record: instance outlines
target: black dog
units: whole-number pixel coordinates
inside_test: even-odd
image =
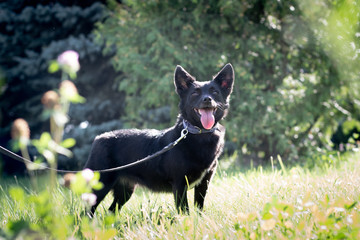
[[[229,106],[229,97],[232,91],[234,78],[234,72],[231,64],[227,64],[211,81],[199,82],[179,65],[176,69],[174,79],[177,94],[180,96],[180,113],[175,126],[164,130],[139,130],[135,129],[114,131],[105,133],[95,138],[90,155],[85,167],[95,170],[107,169],[128,164],[157,152],[180,137],[182,130],[186,128],[189,132],[185,139],[181,140],[176,146],[169,151],[151,160],[126,169],[113,172],[101,173],[100,181],[104,184],[104,188],[94,192],[97,197],[96,203],[91,210],[92,215],[96,208],[111,189],[114,193],[114,200],[109,209],[114,211],[117,203],[119,209],[128,201],[137,185],[141,185],[158,192],[173,192],[176,206],[179,211],[188,212],[187,190],[195,186],[195,204],[199,209],[203,208],[205,196],[207,192],[208,186],[217,166],[217,160],[223,149],[225,128],[217,122],[226,116]]]

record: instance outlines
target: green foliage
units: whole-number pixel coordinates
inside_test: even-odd
[[[239,223],[235,223],[235,229],[243,234],[243,237],[247,237],[251,239],[260,239],[263,235],[273,236],[273,238],[281,238],[294,239],[301,236],[307,236],[311,235],[312,238],[323,239],[329,238],[330,239],[351,239],[356,238],[360,232],[356,226],[352,225],[355,212],[353,208],[358,204],[357,201],[351,202],[339,199],[331,203],[328,195],[325,195],[324,199],[317,204],[311,201],[303,200],[296,206],[292,204],[281,202],[275,197],[270,201],[266,203],[263,209],[260,213],[238,214]]]
[[[59,144],[56,143],[51,137],[50,133],[46,132],[45,131],[42,135],[41,133],[40,139],[36,139],[32,140],[32,144],[36,147],[39,152],[39,153],[43,155],[47,161],[53,164],[57,153],[64,155],[68,157],[72,157],[73,155],[70,150],[67,149],[70,148],[75,145],[75,140],[71,138],[66,139]]]
[[[355,129],[360,132],[360,121],[358,121],[353,119],[351,120],[345,121],[342,125],[342,130],[345,135],[347,135],[354,129]]]
[[[50,61],[49,67],[48,69],[49,73],[54,73],[60,70],[60,67],[56,60],[52,60],[54,61]]]
[[[127,114],[129,123],[136,126],[147,125],[138,118],[140,110],[155,108],[165,105],[171,105],[173,121],[176,116],[177,97],[174,92],[172,80],[174,67],[179,63],[199,80],[207,80],[227,62],[231,62],[234,66],[236,74],[235,86],[231,101],[231,110],[226,122],[228,140],[233,142],[240,148],[245,145],[248,150],[246,156],[268,159],[279,154],[288,160],[296,161],[301,157],[319,153],[317,147],[331,148],[330,139],[340,121],[345,118],[354,119],[359,118],[359,87],[359,57],[357,53],[359,42],[356,34],[359,30],[359,19],[351,6],[356,5],[356,1],[242,1],[186,1],[178,0],[156,1],[143,1],[133,0],[123,2],[113,9],[106,21],[98,24],[97,37],[101,42],[105,39],[108,51],[115,48],[117,52],[113,59],[113,63],[116,69],[124,73],[119,80],[119,90],[126,92]]]
[[[121,74],[115,72],[109,61],[112,52],[105,56],[102,55],[103,43],[95,43],[92,31],[96,22],[102,20],[106,15],[105,1],[62,1],[58,2],[50,1],[8,1],[0,1],[1,16],[0,21],[0,38],[3,44],[0,45],[0,138],[7,141],[12,123],[16,118],[23,118],[27,120],[34,138],[38,138],[43,131],[50,131],[48,122],[42,118],[42,109],[41,98],[43,93],[59,86],[61,73],[56,71],[60,68],[53,60],[62,52],[70,49],[77,50],[82,68],[77,74],[76,83],[80,94],[89,100],[82,106],[75,106],[71,104],[69,111],[70,120],[67,124],[66,138],[76,138],[77,144],[72,150],[77,153],[70,159],[65,157],[59,158],[59,167],[70,169],[80,169],[86,160],[91,143],[98,132],[119,128],[122,124],[118,119],[123,113],[123,95],[117,91],[117,87],[113,86],[114,79]],[[10,169],[15,169],[13,161],[0,161],[4,171],[12,174]],[[78,125],[83,122],[89,122],[87,129]],[[84,98],[77,98],[77,102],[83,102]],[[116,125],[112,122],[108,125],[108,121],[119,121]],[[88,135],[85,140],[83,135]],[[49,68],[49,63],[53,63]],[[3,147],[7,144],[3,142]]]
[[[100,173],[98,172],[94,172],[92,178],[91,176],[89,180],[84,177],[84,171],[77,173],[76,174],[71,181],[70,185],[70,189],[76,194],[80,195],[84,193],[91,193],[93,189],[95,190],[99,190],[103,188],[103,184],[99,181],[100,177]]]
[[[44,186],[39,193],[28,190],[29,179],[3,179],[0,189],[0,239],[27,239],[110,239],[114,238],[129,239],[202,239],[206,237],[212,239],[358,239],[360,232],[360,214],[358,209],[360,196],[360,165],[357,154],[342,160],[341,167],[331,164],[325,169],[316,168],[310,171],[300,167],[293,168],[282,166],[280,162],[274,162],[272,169],[251,169],[244,173],[219,170],[212,182],[205,203],[205,211],[200,214],[195,207],[191,207],[189,215],[179,215],[174,207],[172,195],[155,193],[138,188],[130,201],[116,214],[109,213],[106,208],[112,201],[112,196],[108,196],[100,205],[95,216],[91,219],[84,215],[84,210],[88,205],[86,195],[91,187],[98,185],[97,174],[87,170],[73,175],[69,190],[57,185],[51,190],[48,185],[48,179],[45,175],[37,179]],[[189,198],[191,202],[194,193],[189,190]]]
[[[17,209],[3,221],[1,227],[4,231],[7,238],[44,239],[66,239],[76,233],[76,237],[81,237],[94,239],[94,236],[99,239],[109,239],[115,236],[116,232],[113,228],[107,230],[99,224],[99,227],[94,228],[95,222],[90,222],[87,217],[81,218],[84,214],[85,207],[88,207],[88,200],[85,196],[93,189],[99,190],[103,186],[99,182],[99,173],[95,173],[91,179],[86,179],[84,172],[79,172],[76,176],[70,187],[72,192],[58,185],[53,190],[48,187],[37,193],[33,192],[28,193],[21,186],[10,186],[8,194],[2,191],[0,196],[7,196],[6,203],[3,204],[2,215],[13,208]],[[48,181],[47,177],[43,177],[39,180]],[[111,215],[105,218],[108,222]],[[80,231],[74,229],[81,228]]]

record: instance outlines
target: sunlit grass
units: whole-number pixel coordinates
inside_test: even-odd
[[[263,239],[334,238],[357,238],[360,230],[360,215],[357,204],[360,194],[360,165],[357,154],[349,160],[340,162],[338,167],[330,167],[326,169],[308,170],[298,167],[286,169],[286,173],[278,166],[264,170],[261,167],[241,172],[234,172],[219,170],[212,182],[206,199],[204,212],[200,213],[193,206],[193,190],[189,191],[190,215],[181,215],[176,212],[172,195],[155,193],[139,188],[118,214],[112,215],[106,210],[112,201],[112,197],[108,196],[99,207],[95,218],[91,220],[83,216],[85,207],[78,196],[73,195],[69,190],[59,186],[53,192],[52,204],[55,210],[66,216],[76,215],[75,221],[67,223],[67,236],[73,236],[77,238],[112,237],[123,239],[236,239],[240,238],[257,239]],[[14,200],[9,193],[8,184],[2,184],[0,191],[0,215],[1,219],[0,228],[6,229],[9,221],[22,220],[37,224],[41,222],[32,204]],[[20,181],[12,181],[16,186],[25,187],[31,193],[30,189]]]

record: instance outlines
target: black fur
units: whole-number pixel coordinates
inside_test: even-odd
[[[111,168],[127,164],[143,158],[160,150],[171,142],[179,138],[183,129],[183,120],[199,128],[204,128],[200,119],[199,109],[207,109],[213,111],[215,131],[199,134],[188,134],[186,138],[182,140],[171,150],[158,157],[127,169],[114,172],[102,173],[100,180],[104,185],[103,189],[94,192],[97,197],[97,203],[91,208],[92,215],[96,208],[111,189],[114,193],[114,200],[109,209],[114,211],[117,203],[120,208],[128,201],[137,185],[141,185],[157,192],[173,192],[177,209],[188,213],[187,189],[195,185],[195,205],[202,210],[208,186],[217,166],[217,160],[223,149],[225,128],[217,122],[226,116],[229,105],[229,97],[232,91],[234,78],[234,72],[231,64],[227,64],[211,81],[199,82],[180,66],[176,67],[174,79],[177,94],[180,96],[180,113],[175,126],[164,130],[139,130],[135,129],[127,130],[119,130],[105,133],[95,138],[90,155],[85,167],[95,170]]]

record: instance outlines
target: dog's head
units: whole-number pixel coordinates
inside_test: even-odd
[[[180,111],[184,119],[188,121],[195,126],[206,129],[210,129],[227,114],[227,110],[229,106],[229,97],[233,89],[234,75],[234,71],[231,64],[226,64],[221,71],[216,74],[211,81],[200,82],[198,81],[180,66],[175,67],[174,79],[176,91],[180,98]]]

